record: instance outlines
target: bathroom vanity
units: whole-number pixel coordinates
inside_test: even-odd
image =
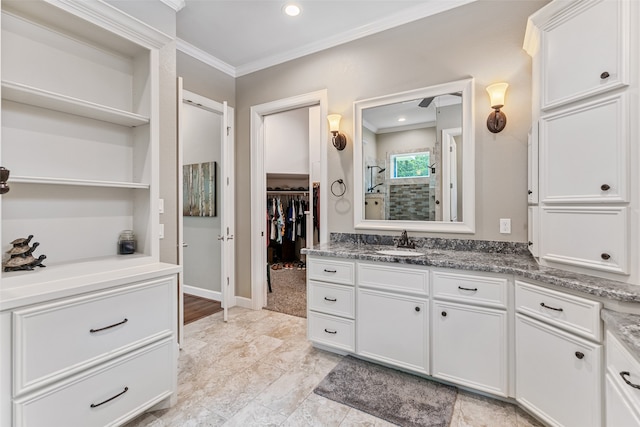
[[[640,390],[634,387],[640,382],[640,291],[636,286],[538,266],[524,245],[491,242],[437,239],[419,241],[415,250],[400,251],[379,236],[342,235],[328,244],[306,250],[308,262],[308,337],[317,347],[342,354],[349,354],[492,396],[513,400],[543,421],[553,426],[640,426]]]

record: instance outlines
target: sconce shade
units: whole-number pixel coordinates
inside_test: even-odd
[[[341,118],[341,115],[337,114],[332,114],[327,116],[329,123],[330,132],[333,134],[332,141],[335,148],[340,151],[346,147],[346,136],[339,132],[339,126]]]
[[[490,97],[491,107],[495,109],[501,109],[505,104],[505,94],[508,87],[508,83],[496,83],[487,87],[486,89]]]
[[[331,132],[339,132],[339,126],[341,119],[341,115],[339,114],[332,114],[327,116],[327,118],[329,122],[329,127]]]

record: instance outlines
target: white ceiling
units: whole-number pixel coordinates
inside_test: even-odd
[[[178,49],[207,63],[235,77],[243,75],[334,46],[432,15],[476,0],[236,0],[186,0],[185,5],[177,14]],[[282,13],[283,6],[291,1],[302,7],[302,13],[296,17],[288,17]]]

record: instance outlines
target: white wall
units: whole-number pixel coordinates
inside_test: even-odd
[[[300,108],[271,115],[264,117],[265,143],[265,173],[270,174],[274,173],[283,174],[309,174],[309,108]]]

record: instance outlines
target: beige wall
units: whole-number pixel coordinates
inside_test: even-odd
[[[527,17],[549,1],[545,0],[529,1],[503,1],[494,0],[476,2],[450,11],[238,78],[236,82],[236,190],[236,226],[239,231],[250,229],[250,119],[250,106],[327,88],[330,112],[342,114],[341,128],[349,138],[353,135],[352,105],[355,100],[373,97],[470,77],[475,77],[476,163],[476,233],[472,235],[449,235],[451,237],[524,242],[526,238],[526,175],[527,133],[530,126],[531,108],[531,63],[522,46]],[[498,81],[509,82],[504,111],[508,118],[507,128],[496,136],[487,131],[485,123],[490,110],[485,86]],[[352,140],[344,151],[338,153],[329,143],[328,160],[328,183],[340,178],[345,180],[348,190],[345,196],[353,202]],[[353,211],[337,210],[331,202],[328,206],[328,229],[333,232],[353,232]],[[237,295],[250,297],[250,261],[248,257],[237,256]],[[250,235],[238,232],[237,255],[250,253]],[[512,235],[502,235],[498,233],[499,218],[512,218]]]
[[[188,55],[179,51],[176,52],[177,62],[177,75],[183,78],[183,88],[187,90],[221,103],[227,101],[228,105],[232,107],[236,106],[235,97],[236,99],[235,79],[228,75]]]

